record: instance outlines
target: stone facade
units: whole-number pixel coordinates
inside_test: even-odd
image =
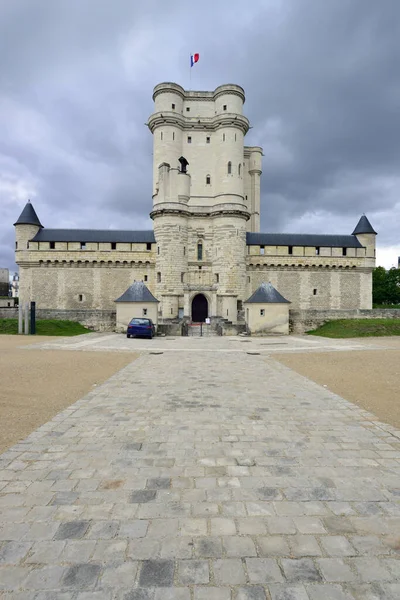
[[[20,302],[35,300],[39,309],[115,311],[114,302],[134,280],[144,282],[159,301],[159,323],[184,318],[196,320],[198,298],[206,299],[207,317],[221,317],[235,324],[243,318],[243,303],[262,282],[269,281],[291,303],[291,310],[345,310],[368,309],[372,308],[372,270],[375,265],[375,233],[371,227],[358,227],[358,234],[343,236],[294,236],[290,234],[260,234],[260,179],[262,168],[262,148],[243,145],[250,121],[243,115],[244,90],[238,85],[222,85],[212,92],[187,91],[174,83],[163,83],[154,88],[154,111],[147,122],[154,139],[153,160],[153,206],[150,214],[154,224],[154,232],[119,232],[84,230],[54,230],[43,228],[31,205],[27,205],[16,224],[16,258],[20,271]]]

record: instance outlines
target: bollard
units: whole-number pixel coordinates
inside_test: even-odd
[[[30,334],[35,336],[36,332],[36,304],[33,300],[30,305]]]

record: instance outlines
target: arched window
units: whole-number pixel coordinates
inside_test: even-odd
[[[197,260],[201,261],[203,258],[203,246],[201,242],[197,244]]]
[[[232,164],[229,160],[227,167],[227,172],[228,174],[232,174]]]
[[[239,162],[238,169],[238,174],[240,178],[241,175],[241,165]]]
[[[211,179],[210,175],[207,175],[206,178],[206,184],[209,185],[211,184]]]

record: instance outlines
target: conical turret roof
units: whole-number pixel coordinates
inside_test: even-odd
[[[114,302],[159,302],[152,294],[143,281],[134,281],[133,284]]]
[[[14,224],[14,226],[23,224],[36,225],[41,228],[44,228],[40,221],[32,204],[28,201],[21,213],[18,219]]]
[[[355,229],[354,230],[352,235],[363,234],[368,233],[377,234],[375,230],[373,228],[368,219],[365,215],[362,215]]]
[[[290,301],[286,300],[274,287],[270,282],[268,283],[263,282],[259,287],[245,303],[290,303]]]

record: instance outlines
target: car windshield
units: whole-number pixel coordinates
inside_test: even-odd
[[[150,323],[149,319],[137,318],[135,318],[130,321],[130,325],[149,325]]]

